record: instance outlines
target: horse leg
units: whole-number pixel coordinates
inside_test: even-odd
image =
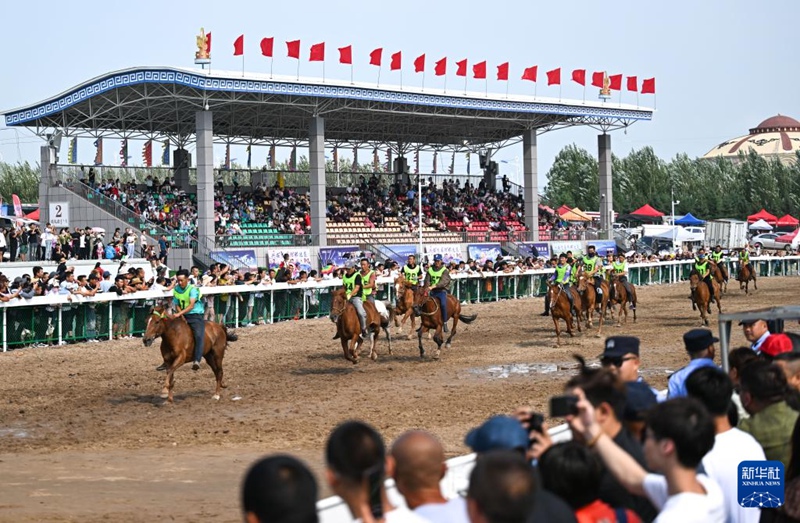
[[[457,327],[460,315],[460,313],[453,316],[453,325],[449,336],[446,341],[445,348],[450,349],[452,340],[455,336],[457,331]]]
[[[757,287],[756,279],[755,274],[753,274],[752,279],[754,286],[754,290],[758,290]]]
[[[355,364],[359,362],[359,353],[358,353],[360,346],[357,335],[354,335],[351,339],[349,343],[349,352],[351,357],[351,361]]]
[[[418,342],[418,346],[420,355],[420,359],[424,357],[424,348],[422,342],[423,333],[427,330],[422,323],[422,319],[421,321],[421,325],[418,331],[417,332]]]
[[[595,337],[601,337],[604,323],[604,318],[607,306],[607,301],[605,297],[600,301],[600,313],[598,323],[598,331]]]
[[[386,325],[388,326],[383,327],[384,332],[385,332],[388,345],[388,349],[389,355],[393,355],[392,347],[391,346],[390,325]]]
[[[174,372],[185,363],[186,355],[184,354],[178,354],[172,361],[167,370],[167,374],[165,378],[165,384],[160,397],[167,400],[170,404],[173,402],[173,389],[175,381]]]
[[[370,351],[369,356],[373,361],[377,361],[378,355],[376,349],[377,340],[380,333],[380,327],[378,327],[377,332],[371,334]]]
[[[560,328],[559,324],[558,319],[555,315],[552,315],[552,317],[555,327],[557,338],[557,342],[556,346],[560,346],[561,342],[560,335]]]
[[[634,307],[633,310],[633,322],[636,323],[637,317],[637,308],[636,306],[638,301],[635,293],[635,289],[634,288],[634,293],[632,297],[633,299],[632,303]]]
[[[216,388],[212,399],[219,400],[222,386],[223,375],[223,371],[221,363],[217,356],[216,347],[213,347],[205,356],[206,361],[214,373],[216,380]]]

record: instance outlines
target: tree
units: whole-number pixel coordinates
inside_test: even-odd
[[[666,163],[657,156],[651,147],[646,147],[637,151],[633,151],[626,157],[612,167],[614,177],[619,179],[619,190],[615,194],[615,198],[622,196],[624,205],[623,209],[632,210],[645,204],[649,204],[662,211],[671,209],[671,190],[672,186],[669,168]]]
[[[12,199],[12,194],[16,194],[22,202],[29,203],[33,203],[38,201],[40,173],[39,166],[33,167],[27,162],[13,165],[5,163],[0,163],[0,195],[5,202],[10,202]]]
[[[579,207],[583,209],[599,209],[598,161],[584,149],[580,148],[573,144],[566,147],[560,151],[547,175],[548,183],[544,192],[544,200],[550,205],[556,207],[564,204],[573,207]]]

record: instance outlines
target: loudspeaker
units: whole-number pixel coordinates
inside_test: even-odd
[[[407,161],[405,157],[398,157],[394,159],[393,166],[393,172],[397,174],[403,174],[407,173],[408,169],[408,165]]]
[[[479,154],[479,165],[480,169],[484,169],[486,168],[487,160],[487,155],[483,154]]]
[[[59,152],[61,144],[63,134],[61,131],[57,131],[52,135],[47,135],[48,145],[56,150],[56,152]]]
[[[177,170],[178,169],[187,169],[191,167],[192,160],[191,155],[187,150],[183,149],[175,149],[173,153],[173,168]]]

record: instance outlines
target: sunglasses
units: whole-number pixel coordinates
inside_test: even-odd
[[[624,362],[634,360],[639,358],[636,356],[627,356],[618,358],[610,357],[605,357],[600,360],[602,366],[610,366],[612,365],[616,367],[621,367]]]

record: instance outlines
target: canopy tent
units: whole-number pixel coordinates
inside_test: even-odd
[[[672,229],[656,235],[653,237],[661,239],[673,240],[677,242],[682,242],[695,241],[696,239],[694,234],[687,231],[682,226],[678,226],[672,228]]]
[[[687,226],[701,226],[705,224],[705,221],[699,219],[695,217],[690,213],[689,213],[684,216],[674,221],[674,225]]]
[[[800,223],[800,220],[797,219],[788,214],[787,214],[777,219],[776,225],[780,227],[793,226],[797,227]]]
[[[25,218],[30,220],[39,221],[40,217],[40,213],[39,209],[37,209],[26,215],[25,214]]]
[[[629,214],[640,216],[655,218],[663,217],[665,214],[655,209],[651,206],[649,204],[645,204],[645,205]]]
[[[539,211],[541,212],[545,212],[552,215],[557,213],[554,210],[548,206],[541,204],[539,204]]]
[[[798,229],[790,233],[779,236],[775,238],[775,241],[779,242],[790,243],[790,245],[797,236],[800,231],[800,229]]]
[[[748,226],[750,230],[766,230],[771,231],[774,227],[762,219],[760,219]]]
[[[584,222],[587,221],[591,221],[591,218],[584,213],[580,209],[576,207],[576,208],[569,211],[561,215],[561,218],[568,221],[580,221]]]
[[[565,205],[561,205],[556,211],[559,216],[563,216],[565,214],[569,212],[571,212],[571,208]]]
[[[757,221],[762,220],[770,224],[776,224],[777,220],[777,217],[771,214],[762,208],[759,212],[753,215],[748,216],[747,220],[749,224],[750,223],[759,222]]]

